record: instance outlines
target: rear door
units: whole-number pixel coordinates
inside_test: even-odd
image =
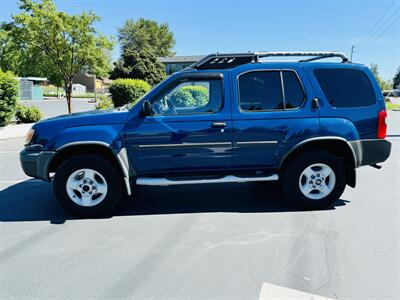
[[[339,132],[338,128],[330,126],[330,121],[334,118],[341,119],[343,124],[353,126],[358,130],[352,130],[358,133],[360,139],[371,139],[376,138],[377,134],[378,112],[385,109],[383,96],[377,83],[374,77],[368,68],[360,65],[348,64],[327,64],[305,64],[304,67],[312,80],[318,98],[322,100],[320,113],[321,119],[321,130],[326,135],[333,135]],[[349,126],[343,126],[342,134],[345,136],[349,139],[354,138],[348,132]]]
[[[231,165],[232,133],[232,125],[230,109],[229,92],[223,93],[229,81],[220,73],[188,75],[180,76],[156,95],[150,99],[154,115],[134,118],[128,125],[126,131],[126,142],[130,159],[136,171],[140,174],[160,174],[165,175],[179,173],[229,169]]]
[[[319,127],[319,110],[311,107],[313,92],[307,79],[299,64],[295,64],[282,68],[269,67],[269,65],[259,64],[256,69],[246,70],[239,68],[231,73],[233,101],[232,105],[233,123],[233,151],[232,164],[233,168],[255,169],[257,170],[276,169],[282,156],[294,145],[307,138],[318,135]]]

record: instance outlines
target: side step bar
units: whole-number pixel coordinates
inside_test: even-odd
[[[248,182],[271,181],[275,181],[279,179],[277,174],[272,175],[263,177],[239,177],[232,175],[228,175],[224,177],[213,179],[208,179],[186,180],[173,180],[165,178],[161,178],[141,177],[137,178],[136,183],[137,185],[160,186],[180,185],[197,184],[222,183],[241,183]]]

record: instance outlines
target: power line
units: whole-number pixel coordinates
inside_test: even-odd
[[[388,29],[398,22],[400,19],[400,15],[398,16],[397,17],[397,18],[393,20],[393,22],[388,25],[390,26],[388,26],[377,36],[376,37],[372,42],[366,44],[358,50],[356,51],[364,50],[364,49],[369,47],[370,46],[376,41],[385,33],[386,33]]]
[[[372,33],[376,27],[381,21],[385,16],[390,9],[394,4],[396,1],[397,0],[393,0],[386,9],[383,13],[378,20],[370,29],[365,35],[365,36],[360,39],[357,43],[358,45]]]
[[[395,16],[398,14],[396,13],[400,11],[400,6],[395,10],[394,10],[392,14],[387,18],[385,22],[384,22],[379,26],[376,29],[371,35],[362,42],[359,42],[357,46],[360,47],[361,44],[361,47],[365,47],[370,41],[374,39],[374,35],[378,34],[379,35],[380,35],[380,31],[382,28],[385,32],[386,30],[387,29],[383,29],[389,22],[393,20],[393,18],[397,19],[398,16]],[[392,24],[388,26],[390,27],[393,23],[390,23]]]

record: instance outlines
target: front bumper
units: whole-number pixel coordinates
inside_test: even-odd
[[[49,172],[48,173],[50,163],[53,157],[55,156],[56,152],[52,151],[29,151],[25,149],[20,152],[20,160],[22,168],[25,174],[29,176],[48,181],[50,181]]]
[[[368,165],[372,165],[383,162],[389,157],[391,150],[391,144],[389,141],[382,139],[372,139],[370,140],[363,140],[351,141],[350,143],[353,149],[356,159],[357,167]]]

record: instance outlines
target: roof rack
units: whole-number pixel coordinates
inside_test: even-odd
[[[299,62],[308,62],[328,58],[334,57],[338,57],[342,59],[342,63],[350,62],[343,52],[339,52],[333,51],[331,52],[256,52],[240,53],[222,54],[218,53],[209,55],[188,67],[188,68],[201,69],[223,69],[232,68],[244,64],[254,62],[258,62],[261,58],[270,57],[303,56],[307,56],[311,58],[299,60]]]

